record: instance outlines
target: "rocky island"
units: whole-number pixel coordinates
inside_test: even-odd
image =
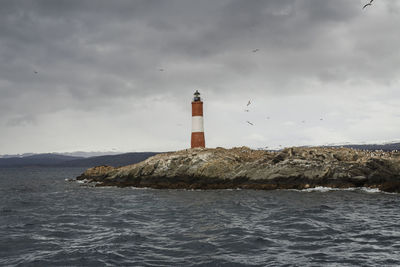
[[[224,189],[233,188],[270,190],[275,189],[303,189],[321,186],[338,188],[361,187],[377,188],[383,191],[392,192],[400,192],[400,152],[366,151],[346,148],[308,147],[295,147],[277,151],[252,150],[246,147],[228,149],[220,148],[199,148],[159,154],[139,163],[122,167],[100,166],[88,169],[76,179],[96,183],[96,186],[115,186],[124,187],[128,186],[156,188],[161,189]]]

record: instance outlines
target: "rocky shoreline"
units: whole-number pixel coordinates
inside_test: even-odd
[[[281,151],[272,151],[252,150],[246,147],[227,149],[222,148],[208,149],[191,149],[159,154],[139,163],[122,167],[100,166],[89,169],[75,179],[80,180],[85,180],[100,186],[113,186],[124,187],[128,186],[164,189],[237,189],[235,188],[268,190],[277,189],[304,189],[320,186],[338,188],[363,187],[376,188],[388,192],[400,192],[400,152],[367,151],[344,148],[309,147],[299,147],[287,148]]]

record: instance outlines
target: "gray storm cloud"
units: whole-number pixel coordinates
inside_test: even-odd
[[[255,147],[352,142],[396,140],[400,129],[398,105],[399,90],[400,48],[400,3],[387,0],[377,0],[366,10],[362,10],[363,1],[331,0],[293,0],[255,1],[233,0],[211,1],[53,1],[49,0],[17,1],[1,1],[0,8],[0,154],[10,153],[84,150],[108,150],[116,148],[121,151],[142,150],[162,151],[187,148],[190,136],[190,100],[194,91],[198,88],[205,98],[205,121],[206,141],[208,146],[229,146],[246,145]],[[252,99],[251,113],[242,112],[248,99]],[[248,127],[247,120],[254,122],[254,127]]]

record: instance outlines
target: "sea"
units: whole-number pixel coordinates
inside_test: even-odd
[[[318,188],[301,191],[291,190],[262,191],[250,190],[165,190],[109,187],[95,187],[75,181],[67,181],[83,172],[86,168],[50,168],[31,167],[27,168],[0,168],[0,266],[400,266],[400,194],[392,194],[364,188],[360,189],[336,190],[328,188]]]

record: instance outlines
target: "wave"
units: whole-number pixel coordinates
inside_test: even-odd
[[[342,191],[360,191],[368,193],[374,193],[395,194],[399,194],[397,193],[392,193],[383,191],[377,188],[361,187],[339,188],[327,187],[321,186],[317,186],[313,188],[301,189],[277,189],[280,190],[290,191],[305,192],[319,192]],[[77,183],[92,187],[93,187],[100,182],[93,182],[89,180],[85,179],[84,180],[68,179],[64,179],[67,181],[76,181]],[[148,187],[139,187],[129,186],[128,188],[136,190],[155,190],[155,189]],[[172,189],[172,190],[195,191],[207,191],[209,190],[201,189]],[[231,191],[235,191],[244,190],[240,188],[231,188],[229,189],[221,189],[219,190]],[[115,188],[115,186],[110,185],[112,186],[101,186],[98,188]]]
[[[361,187],[340,188],[325,187],[321,186],[320,186],[318,186],[314,188],[309,188],[300,190],[296,189],[286,189],[289,191],[308,192],[321,192],[340,191],[360,191],[368,193],[377,193],[394,194],[398,194],[396,193],[391,193],[383,191],[377,188]]]

